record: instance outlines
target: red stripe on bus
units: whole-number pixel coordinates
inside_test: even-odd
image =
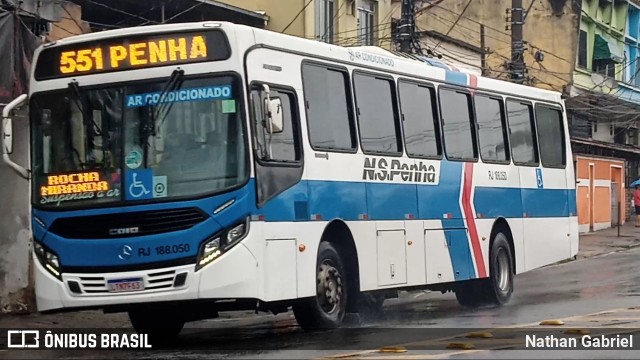
[[[473,175],[473,163],[465,163],[463,194],[462,200],[464,213],[471,238],[473,253],[477,267],[478,277],[483,278],[487,277],[486,271],[481,248],[477,229],[472,209],[471,198]]]
[[[475,93],[476,88],[477,90],[477,85],[478,79],[476,75],[470,74],[469,75],[469,85],[472,90],[471,91]]]

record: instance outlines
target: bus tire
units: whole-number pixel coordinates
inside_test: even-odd
[[[139,334],[148,334],[149,343],[156,345],[160,345],[172,342],[175,340],[184,327],[185,321],[176,316],[170,312],[157,311],[141,309],[135,309],[128,312],[131,323],[135,331]]]
[[[497,232],[495,236],[491,247],[489,263],[490,281],[490,285],[487,289],[487,299],[490,303],[498,305],[504,305],[509,301],[512,295],[514,287],[514,279],[515,269],[513,269],[514,262],[512,258],[512,252],[506,235],[501,232]]]
[[[498,305],[502,305],[506,303],[510,300],[513,290],[513,274],[514,274],[512,254],[509,243],[505,234],[501,232],[497,232],[492,242],[489,261],[489,278],[464,281],[457,285],[455,293],[458,301],[460,305],[468,307],[475,307],[487,304]]]
[[[312,331],[337,328],[342,324],[347,310],[348,294],[347,278],[342,259],[333,244],[326,242],[321,242],[318,250],[317,261],[316,287],[317,291],[315,297],[302,300],[293,304],[292,308],[296,319],[299,325],[306,331]]]

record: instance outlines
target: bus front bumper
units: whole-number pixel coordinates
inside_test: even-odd
[[[60,280],[54,276],[33,256],[35,267],[35,286],[38,311],[51,311],[72,308],[78,309],[107,307],[117,305],[204,299],[228,299],[259,298],[258,289],[258,263],[252,253],[241,243],[202,269],[195,271],[195,264],[146,270],[108,273],[85,273],[81,274],[63,273]],[[140,290],[117,292],[110,292],[110,282],[121,280],[138,281],[144,286]]]

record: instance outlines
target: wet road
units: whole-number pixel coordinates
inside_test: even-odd
[[[512,301],[503,307],[491,307],[471,310],[460,307],[451,293],[444,294],[419,292],[403,294],[399,299],[388,300],[385,304],[384,312],[374,317],[352,318],[347,329],[317,333],[304,333],[297,326],[292,314],[243,316],[211,320],[188,324],[176,345],[162,349],[128,351],[98,351],[76,350],[54,351],[0,351],[0,358],[75,358],[79,359],[104,358],[234,358],[291,359],[337,357],[352,354],[352,358],[391,359],[407,358],[416,359],[440,357],[465,358],[547,358],[551,357],[592,358],[639,358],[640,350],[599,352],[591,350],[585,352],[557,353],[550,350],[540,351],[491,351],[496,348],[521,349],[523,336],[505,335],[495,328],[518,328],[520,335],[540,330],[540,320],[563,319],[564,324],[553,329],[556,333],[562,333],[568,328],[606,327],[627,328],[613,332],[633,333],[636,338],[636,350],[640,348],[640,248],[627,251],[548,267],[517,276]],[[488,328],[493,339],[467,339],[464,334]],[[379,352],[382,346],[395,346],[387,352]],[[594,336],[604,331],[595,328],[590,330]],[[447,349],[449,345],[458,349]]]

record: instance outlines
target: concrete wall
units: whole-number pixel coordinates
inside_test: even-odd
[[[314,2],[309,3],[309,0],[220,0],[218,1],[253,11],[264,11],[270,19],[266,29],[278,32],[282,32],[304,7],[304,11],[285,32],[286,34],[313,39],[315,35],[315,9]],[[335,43],[345,46],[351,46],[358,45],[357,38],[358,23],[357,18],[357,0],[334,0],[336,12],[335,17],[337,27],[335,31],[336,35]],[[379,45],[388,48],[391,44],[391,22],[392,0],[378,0],[376,12],[377,18],[376,36]],[[306,3],[310,4],[305,8]]]
[[[18,312],[26,310],[35,310],[30,279],[30,214],[29,182],[21,178],[6,165],[0,161],[0,204],[0,266],[0,312]],[[12,160],[23,166],[27,166],[29,149],[28,142],[29,137],[28,122],[24,111],[20,111],[23,116],[15,117],[13,122],[14,140],[14,152],[11,156]]]
[[[529,71],[528,76],[533,78],[532,85],[542,88],[562,91],[564,85],[570,83],[575,63],[577,46],[577,31],[579,24],[579,19],[574,9],[572,0],[536,0],[526,20],[524,28],[524,38],[529,44],[525,53],[525,61]],[[485,43],[490,51],[487,57],[487,63],[490,69],[490,76],[495,77],[508,78],[509,74],[504,64],[511,59],[511,44],[510,31],[505,30],[506,22],[505,10],[511,7],[511,0],[473,0],[455,26],[454,24],[467,4],[467,0],[432,1],[433,6],[427,4],[420,10],[416,21],[419,30],[434,30],[444,34],[449,32],[449,36],[480,47],[480,23],[485,24]],[[541,63],[537,63],[534,58],[535,50],[540,49],[546,55]],[[531,2],[525,1],[525,7]]]
[[[47,41],[56,41],[67,37],[91,32],[89,24],[82,20],[82,11],[81,6],[68,2],[61,3],[63,10],[61,11],[62,15],[59,22],[55,23],[52,23],[51,30],[47,37]]]

